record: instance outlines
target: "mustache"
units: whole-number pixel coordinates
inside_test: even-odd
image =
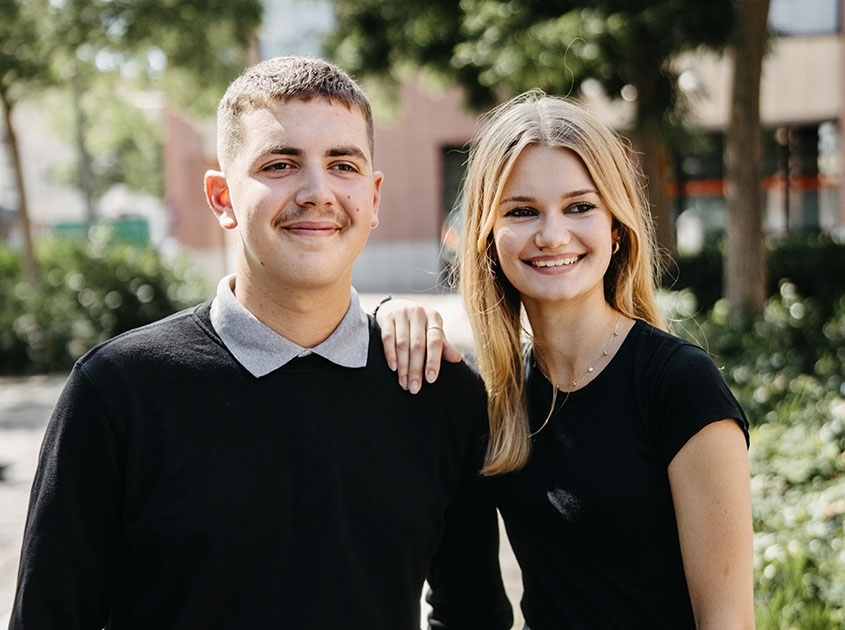
[[[349,217],[345,213],[333,208],[311,208],[299,206],[293,206],[282,211],[276,218],[273,223],[275,228],[300,221],[328,221],[342,228],[347,227],[350,221]]]

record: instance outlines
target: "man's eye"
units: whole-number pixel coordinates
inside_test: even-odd
[[[291,166],[286,163],[283,162],[279,163],[272,163],[264,167],[264,171],[272,172],[275,171],[281,171],[288,170]]]
[[[358,169],[354,165],[347,163],[339,163],[334,166],[335,169],[346,172],[358,172]]]

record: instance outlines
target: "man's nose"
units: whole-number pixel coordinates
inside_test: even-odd
[[[314,166],[304,166],[301,173],[300,184],[295,196],[296,203],[301,206],[314,206],[321,207],[330,204],[333,197],[331,188],[329,184],[328,175],[324,169]]]

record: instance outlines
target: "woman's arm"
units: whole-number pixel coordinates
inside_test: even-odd
[[[391,369],[397,372],[400,386],[415,395],[421,388],[424,374],[426,382],[433,383],[439,375],[441,359],[455,363],[461,360],[461,352],[447,340],[443,328],[443,319],[438,311],[410,300],[400,299],[390,299],[379,304],[375,317],[381,328],[386,360]]]
[[[744,434],[734,419],[725,419],[706,426],[688,441],[671,462],[668,469],[679,533],[681,551],[697,628],[727,630],[755,628],[753,590],[753,540],[748,456]]]

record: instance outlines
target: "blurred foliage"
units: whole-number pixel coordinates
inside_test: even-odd
[[[136,89],[165,89],[172,101],[185,110],[207,115],[213,112],[220,95],[228,83],[249,63],[248,54],[263,15],[262,0],[50,0],[38,26],[42,37],[53,49],[51,71],[59,84],[82,80],[86,89],[101,79],[112,86],[112,97],[133,82]],[[23,4],[43,0],[18,0]]]
[[[23,278],[19,253],[0,245],[0,353],[0,374],[42,373],[68,370],[75,360],[95,345],[122,332],[164,317],[208,297],[209,288],[203,278],[184,259],[166,260],[154,247],[113,240],[107,230],[102,230],[90,241],[66,238],[51,238],[39,242],[36,247],[42,276],[35,282]]]
[[[46,0],[0,0],[0,79],[0,100],[5,108],[10,108],[17,102],[28,95],[30,91],[46,84],[48,80],[50,60],[47,47],[41,37],[38,29],[39,17],[46,13]]]
[[[704,4],[682,0],[608,0],[533,2],[526,0],[465,0],[459,3],[446,0],[422,3],[411,0],[333,0],[338,26],[327,42],[328,49],[343,67],[357,76],[375,77],[392,83],[420,70],[443,85],[457,83],[465,89],[469,103],[476,108],[485,108],[501,99],[503,90],[513,94],[537,87],[556,94],[576,94],[585,80],[597,81],[612,98],[620,97],[626,86],[633,84],[640,93],[640,98],[658,109],[640,114],[663,120],[673,126],[683,116],[684,102],[677,84],[677,70],[671,62],[678,54],[705,46],[721,51],[728,43],[734,16],[734,3],[729,0],[718,0]]]
[[[797,279],[814,297],[805,297],[791,280],[781,279],[776,293],[769,300],[763,317],[739,327],[728,324],[723,300],[702,315],[691,289],[662,294],[663,306],[673,323],[673,331],[706,347],[723,371],[724,376],[745,409],[752,426],[750,456],[752,479],[752,504],[755,532],[755,587],[758,630],[776,630],[845,628],[845,286],[842,281],[841,250],[813,238],[820,249],[804,253],[796,246],[785,244],[777,268]],[[801,260],[811,265],[806,277],[798,272]],[[811,276],[813,272],[828,276],[822,281]]]
[[[165,100],[189,114],[204,118],[212,115],[224,87],[249,63],[263,15],[262,0],[0,0],[0,106],[16,182],[23,182],[26,167],[17,148],[13,111],[23,99],[47,96],[46,89],[51,88],[49,109],[64,120],[61,128],[66,143],[76,147],[76,165],[57,175],[60,181],[72,181],[82,190],[87,201],[95,201],[115,181],[139,192],[163,195],[161,116]],[[150,120],[140,98],[154,93],[160,98],[153,108],[160,120]],[[19,211],[25,230],[29,213],[23,184],[18,184]],[[23,235],[28,270],[34,266],[30,234]]]
[[[97,81],[80,96],[80,105],[87,113],[87,150],[91,157],[89,181],[93,199],[100,199],[112,186],[121,184],[136,192],[164,198],[163,140],[164,126],[160,111],[146,111],[126,99],[126,95],[114,94],[114,85],[108,85],[103,81]],[[39,104],[39,112],[51,127],[63,137],[70,139],[76,133],[71,92],[54,88],[47,91]],[[54,167],[49,174],[51,181],[78,187],[81,177],[79,160],[74,157]],[[132,93],[128,94],[155,101],[159,105],[163,105],[160,95]],[[114,82],[119,83],[120,77],[114,77]]]
[[[782,281],[789,281],[798,293],[815,301],[821,310],[821,318],[829,317],[838,299],[845,294],[845,244],[829,235],[816,233],[797,233],[786,236],[770,239],[767,245],[767,295],[772,296],[778,295]],[[674,291],[688,289],[694,294],[701,312],[708,312],[722,296],[723,280],[722,242],[709,243],[699,254],[677,255],[675,262],[667,271],[663,280],[664,287]]]

